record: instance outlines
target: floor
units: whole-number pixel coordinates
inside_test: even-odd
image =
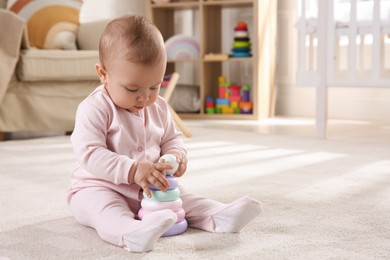
[[[241,121],[231,120],[187,120],[185,121],[188,127],[195,126],[199,126],[207,128],[216,128],[238,130],[262,133],[267,134],[283,135],[310,138],[316,138],[316,128],[314,119],[302,118],[289,118],[277,117],[275,118],[256,120]],[[342,140],[357,141],[378,142],[382,143],[386,142],[390,144],[390,122],[355,121],[349,120],[329,120],[327,130],[327,139],[332,140]]]
[[[282,135],[309,138],[316,138],[315,120],[306,118],[290,118],[277,117],[273,118],[258,120],[185,120],[186,125],[191,129],[191,127],[197,127],[217,129],[257,132],[264,134]],[[345,140],[363,142],[369,142],[390,143],[390,122],[353,121],[349,120],[329,120],[327,131],[327,139],[332,140]],[[17,140],[34,138],[38,138],[44,136],[62,135],[64,133],[15,133],[11,135],[9,133],[6,137],[7,140]]]

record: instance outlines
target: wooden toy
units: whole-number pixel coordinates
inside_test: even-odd
[[[215,106],[212,97],[207,97],[205,100],[205,110],[207,114],[253,114],[253,104],[250,100],[250,87],[247,85],[241,86],[237,84],[231,84],[227,82],[224,76],[220,76],[218,79],[218,96],[215,100]],[[244,28],[241,24],[241,27]]]
[[[240,21],[240,23],[239,21],[234,29],[234,40],[232,46],[232,51],[230,55],[230,57],[250,57],[252,56],[251,49],[251,45],[247,24],[244,22]]]

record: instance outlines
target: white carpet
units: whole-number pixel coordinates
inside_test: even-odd
[[[101,241],[93,230],[77,224],[71,216],[65,201],[68,182],[68,173],[74,159],[68,137],[64,136],[21,141],[0,142],[0,259],[198,259],[390,259],[390,145],[366,142],[361,144],[345,141],[329,141],[258,134],[247,132],[217,130],[192,127],[194,137],[186,140],[189,153],[189,171],[180,181],[188,190],[225,202],[229,202],[243,195],[249,195],[263,202],[264,213],[237,234],[214,234],[192,229],[179,236],[160,239],[154,251],[143,254],[133,254]]]

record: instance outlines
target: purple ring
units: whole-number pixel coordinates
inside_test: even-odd
[[[168,190],[171,190],[177,188],[178,184],[178,178],[174,176],[166,176],[166,177],[168,181],[170,186],[169,186]],[[152,190],[160,190],[159,188],[151,184],[149,184],[149,188]]]
[[[183,233],[187,230],[188,224],[185,218],[184,220],[180,222],[175,224],[162,235],[162,237],[173,236],[178,235]]]

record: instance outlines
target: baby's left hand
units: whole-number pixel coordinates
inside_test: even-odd
[[[175,156],[176,158],[176,160],[179,165],[177,170],[173,175],[173,176],[180,177],[184,174],[187,168],[187,161],[184,155],[180,153],[173,152],[169,154],[171,154]]]

